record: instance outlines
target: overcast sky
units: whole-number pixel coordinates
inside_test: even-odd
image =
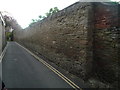
[[[11,16],[15,16],[14,17],[23,28],[27,27],[31,21],[31,19],[35,19],[40,15],[45,15],[45,13],[49,11],[50,8],[57,7],[61,10],[62,9],[80,0],[1,0],[0,5],[0,11],[7,11],[13,15]]]

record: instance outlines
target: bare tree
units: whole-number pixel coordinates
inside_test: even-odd
[[[11,28],[15,30],[17,29],[18,30],[22,29],[22,28],[18,23],[13,16],[12,16],[7,12],[8,13],[4,12],[6,13],[2,12],[3,18],[6,24],[6,26],[5,26],[7,30],[10,30]]]

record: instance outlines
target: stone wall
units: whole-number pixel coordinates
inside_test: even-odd
[[[118,49],[120,48],[119,41],[119,30],[120,30],[118,21],[119,14],[118,9],[118,5],[109,3],[90,3],[78,2],[52,15],[45,19],[34,24],[23,30],[15,30],[14,33],[15,40],[23,45],[28,48],[39,53],[46,57],[52,62],[70,72],[71,73],[76,75],[84,79],[88,79],[91,75],[96,74],[100,79],[110,83],[117,80],[118,76],[118,69],[116,69],[118,65]]]
[[[119,38],[120,40],[120,28],[119,15],[119,11],[118,13],[120,7],[118,7],[118,5],[107,3],[105,4],[107,5],[101,4],[96,3],[94,6],[95,20],[95,25],[94,38],[94,42],[93,46],[94,48],[93,52],[94,58],[94,69],[98,76],[102,81],[106,81],[111,83],[115,83],[117,82],[120,75],[119,76],[118,72],[120,69],[120,64],[118,65],[119,60],[118,55],[119,57],[120,53],[118,53],[118,51],[120,47]]]
[[[90,71],[91,67],[90,63],[87,65],[90,60],[92,56],[91,55],[87,55],[88,53],[88,50],[86,49],[91,49],[91,42],[88,41],[88,35],[89,37],[92,36],[87,34],[91,34],[88,31],[90,27],[90,25],[88,25],[88,21],[90,20],[88,14],[93,11],[92,10],[91,3],[80,3],[78,2],[70,6],[47,18],[40,22],[38,22],[34,24],[22,31],[16,32],[14,33],[18,33],[19,38],[22,44],[29,48],[33,49],[34,51],[38,52],[48,58],[53,62],[66,70],[84,78],[86,77],[84,76],[88,74],[86,73]],[[92,53],[91,50],[89,53]],[[88,58],[89,56],[89,60]]]

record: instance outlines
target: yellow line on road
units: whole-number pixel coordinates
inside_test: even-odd
[[[14,42],[24,49],[38,60],[46,66],[51,70],[65,81],[72,87],[75,89],[83,90],[81,89],[83,88],[81,88],[69,79],[56,69],[49,64],[45,61],[37,56],[29,50],[16,42]]]

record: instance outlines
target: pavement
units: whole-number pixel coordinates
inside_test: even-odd
[[[43,64],[35,58],[23,48],[19,46],[19,45],[14,42],[8,42],[8,43],[5,55],[2,60],[2,79],[5,84],[6,88],[72,88],[71,85],[70,85],[64,80]]]

